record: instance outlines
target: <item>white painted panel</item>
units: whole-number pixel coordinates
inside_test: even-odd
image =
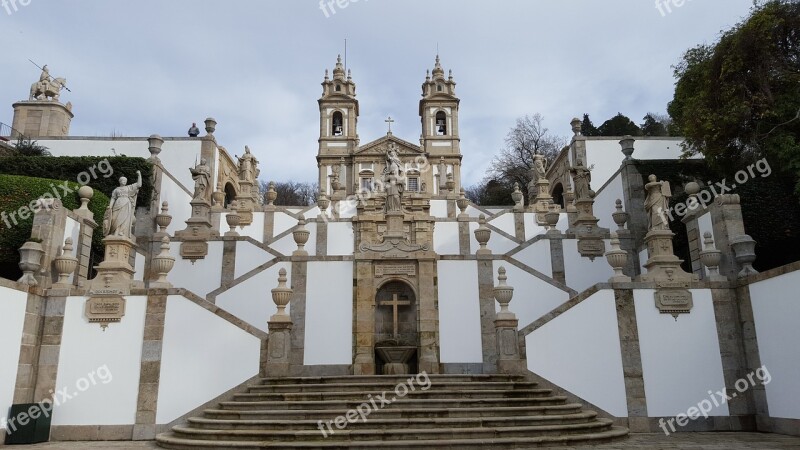
[[[263,242],[264,234],[264,223],[265,217],[264,213],[258,212],[254,212],[253,215],[252,223],[244,227],[237,227],[236,231],[242,236],[249,237],[259,242]],[[225,232],[229,230],[225,217],[228,213],[223,213],[221,219],[221,226]]]
[[[489,221],[488,223],[497,228],[512,236],[515,236],[515,219],[514,214],[509,212],[501,215],[497,216]]]
[[[533,372],[618,417],[627,417],[628,413],[614,294],[611,289],[598,292],[533,332],[526,337],[528,368]]]
[[[247,241],[236,241],[236,259],[234,277],[237,278],[266,263],[274,259],[274,256],[257,246]]]
[[[689,314],[680,315],[677,320],[670,314],[661,314],[654,304],[654,290],[643,289],[634,291],[634,298],[648,413],[649,417],[676,416],[709,397],[708,391],[716,392],[725,386],[717,334],[716,322],[710,290],[691,290],[694,306]],[[709,412],[710,416],[725,416],[729,414],[727,405],[722,405]]]
[[[144,281],[144,269],[146,256],[142,254],[136,252],[134,253],[135,257],[134,269],[135,271],[134,278],[135,280]]]
[[[566,283],[569,287],[579,292],[581,292],[598,283],[606,283],[613,275],[613,270],[606,260],[603,256],[597,257],[592,261],[587,257],[582,257],[578,251],[576,239],[563,239],[563,245]],[[606,250],[610,249],[609,240],[605,240],[605,246]]]
[[[278,263],[229,289],[216,297],[215,304],[238,318],[263,331],[268,332],[267,324],[270,317],[277,312],[277,308],[272,300],[270,290],[278,285],[279,270],[284,267],[287,271],[287,285],[291,286],[291,263]],[[291,308],[290,304],[287,311]]]
[[[618,173],[614,179],[599,192],[597,194],[594,205],[594,214],[599,219],[598,226],[615,230],[619,227],[614,223],[612,214],[616,211],[616,199],[623,199],[623,193],[622,174]]]
[[[495,254],[504,254],[518,247],[520,244],[505,237],[494,231],[493,231],[487,246]],[[470,229],[471,249],[474,254],[480,246],[473,232],[479,228],[479,224],[475,222],[470,222]]]
[[[456,222],[436,222],[434,230],[434,251],[441,255],[456,255],[460,254],[459,245],[459,224]],[[477,248],[477,244],[476,246],[472,248]]]
[[[259,339],[189,300],[179,296],[168,296],[162,348],[162,356],[156,422],[160,424],[168,423],[229,390],[258,374],[261,343]]]
[[[293,234],[289,233],[289,234],[268,246],[271,248],[287,256],[292,254],[298,247],[294,240]],[[308,241],[305,245],[306,251],[312,256],[316,254],[316,223],[307,223],[305,227],[310,233]],[[298,225],[296,221],[294,225]]]
[[[550,240],[546,239],[542,239],[519,252],[513,255],[513,258],[542,273],[547,276],[552,276],[552,266],[550,246]]]
[[[482,363],[482,348],[478,278],[478,269],[476,261],[438,261],[438,271],[439,285],[438,290],[441,363]]]
[[[354,237],[352,223],[350,222],[328,222],[327,254],[332,256],[347,255],[353,255],[354,251]]]
[[[308,365],[339,364],[352,364],[353,323],[353,263],[349,261],[329,261],[327,262],[309,262],[307,283],[304,363]]]
[[[797,293],[800,282],[800,272],[796,271],[750,285],[750,293],[761,363],[772,378],[765,386],[770,417],[800,419],[800,344],[800,326],[800,304]],[[761,375],[765,382],[769,379]]]
[[[192,197],[169,177],[165,175],[162,180],[159,198],[162,204],[164,201],[168,202],[169,209],[169,213],[172,217],[172,220],[166,231],[171,235],[174,235],[175,231],[182,230],[187,227],[186,222],[191,216],[192,209],[190,202]]]
[[[487,216],[487,220],[492,218],[491,214],[487,215],[485,212],[480,210],[476,208],[469,204],[466,210],[466,214],[470,216],[470,217],[477,218],[481,215]]]
[[[293,217],[283,212],[274,212],[274,221],[273,236],[277,236],[289,229],[297,225],[298,221]]]
[[[448,218],[447,209],[447,200],[430,200],[430,213],[433,217],[440,218]]]
[[[618,137],[606,139],[590,139],[586,141],[587,161],[583,162],[590,166],[594,166],[592,170],[592,186],[598,189],[605,184],[620,167],[624,159]],[[683,153],[680,144],[682,139],[668,138],[661,139],[640,139],[635,142],[633,158],[642,160],[655,159],[677,159]]]
[[[539,235],[545,234],[547,230],[546,226],[539,225],[535,217],[535,213],[524,213],[525,235],[525,239],[529,240]],[[568,216],[565,212],[559,215],[559,221],[555,227],[563,233],[568,229]]]
[[[0,286],[0,298],[2,302],[0,306],[0,340],[4,345],[3,357],[0,361],[0,429],[6,429],[5,417],[13,402],[20,352],[20,348],[27,303],[28,293]]]
[[[648,252],[646,248],[639,253],[640,269],[640,273],[645,274],[647,271],[644,266],[648,259]]]
[[[358,201],[339,201],[339,215],[340,219],[349,219],[356,215],[357,209]]]
[[[712,223],[711,213],[706,213],[698,218],[698,222],[699,234],[701,241],[701,246],[703,242],[705,232],[710,232],[714,238],[713,224]]]
[[[97,323],[89,323],[84,314],[86,297],[68,297],[66,303],[56,391],[71,393],[73,398],[63,401],[53,409],[52,425],[115,425],[134,424],[136,415],[142,347],[147,300],[146,296],[128,296],[126,300],[125,315],[119,323],[110,324],[105,331]]]
[[[175,266],[168,276],[168,280],[175,288],[184,288],[201,297],[205,298],[207,294],[220,287],[221,281],[223,241],[212,241],[208,243],[208,254],[204,259],[200,259],[193,263],[180,257],[180,245],[177,241],[171,245],[170,254],[176,258]],[[197,275],[202,273],[202,277]]]
[[[493,278],[497,284],[498,269],[502,266],[506,268],[509,285],[515,288],[514,296],[508,308],[518,316],[520,328],[529,325],[565,302],[569,299],[569,294],[513,265],[503,261],[494,261]],[[496,311],[500,310],[499,304],[495,303]]]

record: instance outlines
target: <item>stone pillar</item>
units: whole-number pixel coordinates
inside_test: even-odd
[[[279,274],[279,285],[272,292],[272,298],[278,308],[277,314],[272,315],[268,323],[269,334],[266,366],[265,370],[268,377],[287,377],[291,374],[290,366],[291,362],[292,340],[291,333],[293,326],[292,320],[285,310],[291,299],[293,293],[291,288],[286,287],[287,273],[285,269],[280,269]]]
[[[316,256],[327,256],[328,230],[328,221],[323,218],[322,213],[316,223]]]
[[[748,244],[752,245],[752,239],[745,232],[740,203],[740,198],[738,194],[724,194],[717,197],[716,201],[709,207],[713,225],[713,233],[717,249],[723,252],[719,268],[719,273],[732,281],[738,279],[740,275],[755,273],[750,266],[749,270],[736,259],[736,246],[741,246],[740,253]]]
[[[75,246],[78,259],[78,267],[73,284],[79,286],[85,284],[88,279],[91,256],[93,235],[98,225],[94,220],[93,213],[89,210],[87,206],[94,193],[91,187],[83,186],[79,189],[78,193],[82,203],[78,209],[72,211],[79,217],[80,227],[78,239]]]
[[[563,236],[560,232],[558,236],[548,235],[547,238],[550,244],[550,248],[552,275],[554,280],[566,285],[565,267],[564,260],[563,240]]]
[[[64,243],[67,213],[59,199],[39,199],[37,203],[38,209],[34,214],[31,232],[31,238],[40,240],[44,253],[40,260],[41,264],[38,274],[34,274],[40,288],[48,288],[55,281],[54,274],[51,269],[53,260],[58,254],[59,249]]]
[[[506,284],[507,277],[505,268],[500,267],[498,271],[499,284],[493,288],[493,296],[501,306],[501,311],[497,313],[494,323],[496,338],[497,372],[504,374],[523,374],[527,369],[527,363],[523,358],[520,349],[520,338],[518,332],[518,320],[515,314],[508,309],[508,305],[513,296],[514,288]]]
[[[158,394],[160,379],[165,314],[168,297],[166,289],[149,290],[147,302],[140,368],[139,388],[137,401],[136,422],[133,428],[132,440],[151,440],[155,438],[156,430],[156,414],[158,403]]]
[[[60,137],[69,136],[71,121],[74,116],[71,110],[71,105],[64,105],[56,101],[31,100],[13,103],[14,113],[12,128],[20,133],[26,138],[33,139],[45,137]],[[20,136],[12,136],[14,140]]]
[[[635,307],[632,289],[614,289],[621,352],[628,413],[628,428],[633,432],[650,432],[643,376],[641,353]]]
[[[291,347],[289,355],[290,373],[295,376],[301,375],[304,363],[305,323],[306,307],[308,253],[304,250],[304,246],[308,239],[310,234],[305,228],[305,219],[301,214],[298,227],[293,233],[294,239],[299,248],[292,254],[291,279],[292,286],[291,307],[290,311],[292,326],[289,330],[291,339]]]
[[[493,262],[492,254],[479,254],[477,255],[478,275],[479,301],[481,324],[481,333],[482,351],[483,373],[489,374],[497,372],[497,336],[495,327],[496,311],[494,295]]]
[[[469,231],[470,218],[465,214],[459,214],[458,218],[459,236],[459,254],[463,256],[467,256],[471,254],[470,247],[471,241]]]
[[[439,323],[435,284],[436,274],[436,260],[419,260],[419,335],[420,339],[419,372],[425,371],[429,374],[440,374],[439,353]]]
[[[353,369],[353,375],[375,375],[376,372],[374,350],[375,341],[374,337],[375,327],[375,303],[372,283],[373,271],[371,261],[356,261],[354,275],[356,279],[355,294],[356,298],[355,313],[355,334],[354,339],[355,351]]]
[[[515,237],[520,240],[524,242],[526,239],[525,233],[524,212],[514,212]]]
[[[57,345],[60,351],[60,346],[63,323],[63,309],[64,297],[58,299],[51,297],[49,310],[47,309],[48,301],[40,295],[28,293],[25,317],[23,324],[22,335],[13,403],[33,403],[42,399],[35,396],[40,359],[40,352],[44,341],[49,345]],[[52,370],[48,370],[48,375],[56,373],[58,351],[47,350],[51,363],[56,362]],[[48,331],[44,336],[45,324],[49,326]],[[54,390],[55,375],[52,376]],[[54,353],[57,360],[51,359]],[[60,302],[62,307],[55,308]],[[56,318],[48,320],[48,316]]]

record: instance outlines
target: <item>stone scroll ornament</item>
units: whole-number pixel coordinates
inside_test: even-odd
[[[141,171],[137,171],[137,182],[132,185],[128,185],[126,176],[119,179],[120,186],[114,189],[109,205],[104,215],[103,226],[104,236],[122,236],[130,239],[132,235],[132,228],[136,207],[136,203],[138,192],[142,185]]]

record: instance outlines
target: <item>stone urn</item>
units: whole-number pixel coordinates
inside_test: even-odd
[[[622,231],[625,230],[625,225],[629,219],[630,214],[623,210],[622,201],[621,199],[616,199],[616,210],[612,213],[612,217],[614,221],[618,227],[618,231]]]
[[[166,233],[166,229],[171,223],[172,217],[169,213],[169,206],[167,201],[163,201],[161,209],[161,213],[156,216],[155,221],[159,228],[158,233]]]
[[[621,146],[621,150],[624,155],[626,160],[632,159],[632,155],[634,152],[634,144],[635,140],[631,135],[626,135],[619,142]]]
[[[485,215],[481,214],[479,217],[479,228],[474,231],[474,235],[480,246],[479,252],[485,253],[490,251],[486,246],[489,241],[491,237],[491,230],[486,225],[486,220]]]
[[[157,160],[159,155],[162,150],[162,146],[165,140],[155,133],[148,138],[148,149],[151,154],[151,159]]]
[[[273,206],[278,194],[277,193],[275,183],[272,181],[270,181],[268,187],[267,193],[266,194],[266,198],[269,206]]]
[[[328,197],[326,196],[324,192],[320,192],[317,202],[321,215],[326,216],[327,214],[327,210],[330,205],[330,201]]]
[[[755,247],[756,243],[750,236],[745,234],[736,237],[731,240],[731,246],[734,251],[736,261],[742,268],[738,275],[739,279],[740,278],[759,273],[752,267],[752,263],[756,260]]]
[[[76,270],[78,263],[78,259],[73,254],[73,241],[71,237],[68,237],[58,256],[54,260],[54,266],[55,270],[58,275],[58,280],[56,284],[62,286],[69,286],[70,283],[69,278]]]
[[[286,285],[287,281],[287,272],[285,268],[280,268],[278,280],[279,283],[277,287],[271,290],[272,299],[278,309],[275,315],[271,316],[270,321],[275,322],[285,322],[291,320],[285,309],[290,302],[293,292],[293,290]]]
[[[514,182],[514,190],[512,193],[512,199],[514,203],[514,211],[522,211],[524,207],[523,202],[524,198],[524,194],[521,192],[520,187],[518,182]]]
[[[213,118],[209,117],[209,118],[205,119],[204,124],[205,122],[205,129],[208,134],[211,135],[214,133],[217,125],[217,121]]]
[[[27,241],[19,248],[20,257],[19,268],[23,271],[23,275],[17,282],[31,286],[39,285],[34,275],[41,267],[41,259],[44,254],[44,251],[41,243],[33,241]]]
[[[457,205],[459,209],[462,216],[466,216],[466,210],[468,206],[469,202],[469,201],[466,197],[465,189],[461,188],[459,193],[459,197],[456,202]]]
[[[156,283],[163,285],[170,285],[166,278],[168,274],[174,266],[176,258],[170,255],[170,239],[165,235],[161,240],[160,253],[152,259],[152,271],[156,273],[158,276]]]
[[[497,314],[497,320],[514,319],[517,317],[509,310],[509,304],[513,297],[514,288],[508,285],[507,284],[507,280],[506,269],[501,266],[498,270],[498,278],[499,284],[493,288],[493,294],[501,309]]]
[[[297,245],[298,245],[297,252],[305,253],[305,249],[304,247],[308,240],[310,236],[310,232],[305,228],[306,222],[304,215],[300,215],[297,229],[293,233],[293,237]]]
[[[452,173],[448,173],[446,179],[446,188],[449,192],[453,192],[455,187],[455,183],[454,178]]]
[[[230,204],[231,211],[226,214],[226,222],[230,228],[229,232],[226,233],[227,236],[237,236],[236,227],[240,225],[241,221],[241,216],[236,209],[237,205],[235,201]]]
[[[546,223],[548,227],[548,231],[557,231],[556,227],[558,223],[560,218],[560,214],[556,206],[550,203],[549,207],[548,212],[544,214],[544,218]]]
[[[624,274],[623,270],[627,264],[629,256],[627,251],[620,248],[620,242],[616,232],[611,232],[611,249],[605,255],[607,261],[614,271],[614,276],[608,281],[613,282],[625,282],[632,280]]]
[[[225,197],[225,193],[226,192],[222,191],[222,186],[218,185],[216,190],[212,193],[212,197],[213,205],[218,207],[222,207],[224,203]]]
[[[701,262],[707,269],[709,278],[714,278],[719,276],[719,265],[721,261],[722,252],[715,247],[712,233],[708,231],[704,233],[704,250],[700,252],[700,258]]]

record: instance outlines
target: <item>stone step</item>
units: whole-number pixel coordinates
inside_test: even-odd
[[[451,408],[470,407],[515,406],[549,405],[564,404],[567,400],[565,396],[530,397],[522,398],[457,398],[453,399],[401,398],[387,395],[385,398],[391,403],[382,405],[380,401],[376,399],[376,404],[380,409],[401,407],[406,408],[414,408],[447,407]],[[288,410],[311,409],[354,409],[366,400],[360,399],[358,400],[332,400],[310,401],[234,401],[220,402],[221,409],[248,410],[281,409]]]
[[[448,428],[469,427],[516,427],[549,424],[585,423],[595,419],[598,414],[593,411],[582,411],[574,414],[560,415],[467,417],[455,418],[397,418],[393,419],[377,418],[369,413],[366,421],[358,420],[347,425],[347,429],[364,428],[375,428],[380,429],[393,428],[397,429],[414,428],[429,428],[444,427]],[[319,419],[294,420],[278,419],[257,419],[253,420],[241,419],[231,419],[191,418],[187,421],[191,427],[202,429],[233,430],[318,430],[319,420],[328,421],[334,420],[336,416],[330,416],[326,419],[324,415],[318,415]]]
[[[628,430],[620,427],[613,427],[605,431],[582,434],[575,434],[556,436],[544,436],[515,438],[501,437],[477,439],[419,440],[391,441],[337,442],[333,441],[295,442],[264,442],[195,440],[176,437],[173,433],[165,433],[157,436],[158,445],[163,448],[186,450],[221,448],[230,448],[242,450],[255,450],[262,449],[281,450],[304,449],[379,449],[388,450],[447,449],[470,450],[499,449],[527,449],[539,447],[564,446],[583,444],[597,444],[611,442],[628,434]]]
[[[421,385],[417,380],[418,375],[347,375],[345,376],[315,377],[297,377],[277,378],[269,377],[259,379],[259,383],[263,385],[282,385],[313,384],[348,383],[346,384],[359,383],[384,383],[395,385],[402,383],[406,383],[412,379],[415,385]],[[525,377],[514,375],[490,374],[452,374],[440,375],[436,374],[427,376],[430,381],[434,384],[438,382],[496,382],[525,381]],[[426,381],[423,376],[420,381]]]
[[[422,408],[387,408],[376,410],[370,414],[370,418],[390,419],[403,418],[450,418],[483,417],[528,416],[578,414],[581,410],[582,404],[569,403],[555,405],[484,407],[442,408],[438,407]],[[268,420],[272,419],[315,420],[346,415],[349,409],[341,409],[313,410],[289,410],[281,409],[259,410],[238,410],[208,409],[204,411],[204,417],[217,419],[240,420]]]
[[[589,422],[565,424],[551,424],[515,427],[463,427],[363,429],[356,428],[334,429],[333,433],[324,434],[321,430],[280,431],[264,430],[213,430],[182,426],[172,427],[173,436],[186,439],[225,441],[258,441],[295,442],[345,440],[353,442],[391,440],[398,441],[426,439],[432,440],[453,439],[483,439],[499,437],[525,437],[558,436],[599,432],[611,430],[613,422],[608,419],[600,419]]]
[[[337,383],[293,384],[272,384],[268,385],[258,384],[248,385],[248,392],[326,392],[330,391],[337,392],[381,392],[395,389],[397,385],[388,381],[379,383]],[[534,382],[502,381],[469,382],[465,381],[450,382],[437,381],[434,385],[432,381],[429,391],[439,389],[453,390],[457,389],[466,391],[480,389],[535,389],[539,384]],[[418,390],[420,385],[415,384]]]
[[[409,390],[402,398],[411,399],[421,398],[430,399],[449,399],[470,398],[474,399],[485,398],[538,398],[552,395],[552,389],[484,390],[436,390],[430,389],[426,391],[417,389],[413,391]],[[362,392],[311,392],[289,393],[254,392],[236,394],[232,397],[236,401],[316,401],[339,400],[354,400],[366,401],[368,395]],[[395,390],[382,391],[387,394],[386,398],[397,395]]]

